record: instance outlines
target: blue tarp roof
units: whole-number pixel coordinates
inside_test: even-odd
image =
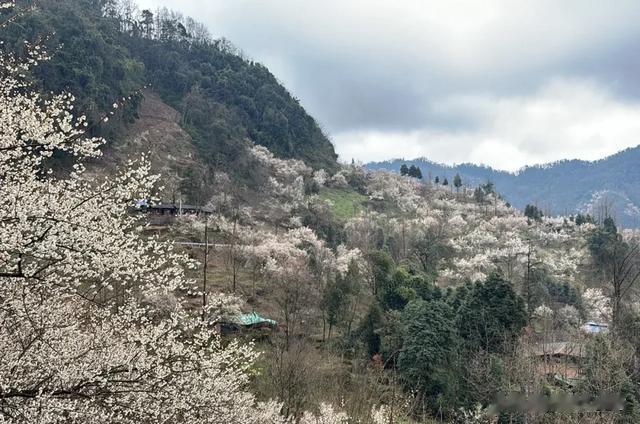
[[[608,332],[608,324],[604,323],[594,322],[588,322],[584,325],[582,326],[583,330],[589,333],[601,333]]]
[[[255,312],[251,312],[253,313],[244,314],[236,316],[234,320],[237,324],[248,326],[251,325],[262,324],[277,325],[277,322],[274,320],[262,317]]]

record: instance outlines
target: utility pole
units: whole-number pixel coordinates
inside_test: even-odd
[[[208,219],[205,219],[204,239],[205,243],[204,256],[203,279],[202,305],[202,321],[205,321],[207,298],[207,281],[208,259],[208,247],[209,249],[208,240]]]
[[[239,206],[237,206],[234,214],[233,229],[233,234],[231,248],[231,253],[232,275],[232,290],[235,295],[236,289],[237,275],[238,271],[237,264],[237,254],[236,247],[238,243],[237,229],[237,225],[239,216]]]
[[[402,241],[403,255],[403,259],[406,259],[406,238],[405,234],[406,232],[405,225],[405,221],[403,217],[402,222]]]
[[[527,259],[527,263],[525,281],[525,298],[528,317],[531,317],[531,277],[532,265],[531,261],[532,247],[532,242],[530,238],[528,241]]]

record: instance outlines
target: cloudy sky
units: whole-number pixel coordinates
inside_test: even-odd
[[[167,6],[204,22],[215,37],[226,37],[250,57],[267,65],[331,136],[342,161],[424,157],[446,163],[475,162],[502,169],[515,170],[524,165],[569,158],[598,159],[640,142],[640,2],[636,0],[597,1],[583,0],[491,0],[475,1],[441,0],[139,0],[141,7]]]

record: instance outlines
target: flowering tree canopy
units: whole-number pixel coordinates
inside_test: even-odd
[[[23,76],[46,56],[38,46],[27,46],[27,60],[3,54],[0,63],[0,422],[52,423],[57,422],[98,423],[182,422],[203,423],[250,423],[281,422],[278,404],[259,404],[245,389],[249,368],[256,354],[249,347],[233,342],[223,347],[217,334],[184,307],[175,293],[192,289],[184,271],[194,263],[173,251],[171,245],[141,235],[139,222],[127,212],[134,199],[150,197],[156,178],[149,175],[149,166],[144,157],[131,162],[114,177],[103,181],[87,181],[82,161],[99,155],[103,140],[86,137],[87,120],[73,115],[73,97],[68,94],[42,96],[31,89]],[[75,158],[73,169],[65,175],[55,175],[48,167],[47,159],[59,152]]]

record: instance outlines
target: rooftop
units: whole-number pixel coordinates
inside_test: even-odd
[[[234,322],[240,325],[247,326],[261,324],[268,324],[274,326],[278,323],[274,320],[262,317],[255,312],[239,315],[234,318]]]

